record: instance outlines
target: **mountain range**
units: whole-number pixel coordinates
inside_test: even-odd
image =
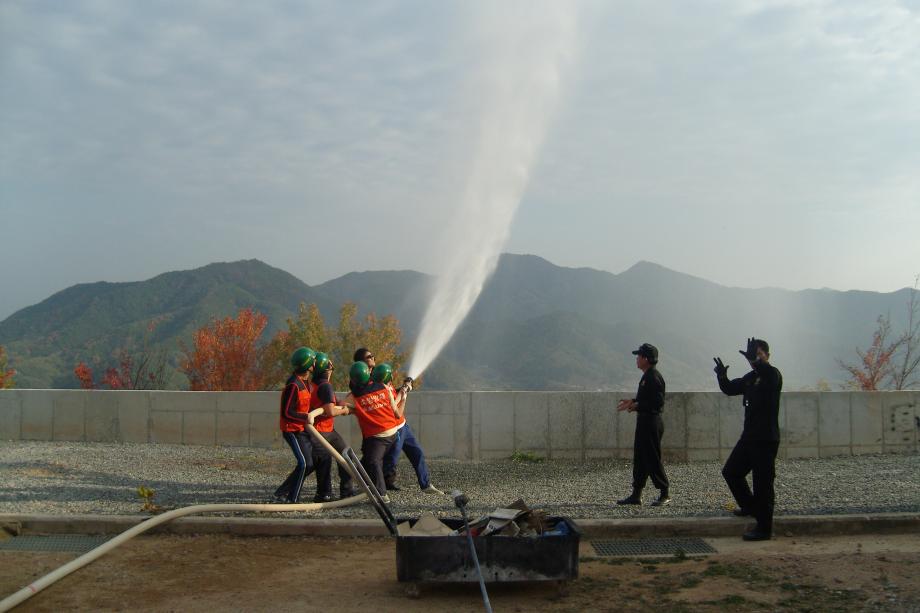
[[[890,315],[894,331],[904,329],[909,288],[886,294],[861,291],[754,289],[727,287],[643,261],[618,274],[587,268],[561,268],[537,256],[504,254],[469,316],[425,374],[427,389],[629,390],[640,378],[631,351],[644,341],[660,348],[660,367],[671,391],[715,389],[711,357],[719,355],[735,368],[729,374],[741,376],[747,365],[737,352],[751,335],[769,340],[775,365],[783,372],[787,389],[815,388],[821,380],[835,388],[845,377],[836,360],[856,361],[856,347],[868,347],[879,315]],[[72,286],[0,322],[0,340],[17,372],[17,386],[37,388],[76,387],[73,368],[77,362],[110,357],[117,347],[137,347],[147,333],[149,346],[176,354],[180,340],[188,343],[193,331],[215,317],[224,317],[248,306],[269,316],[266,336],[281,327],[302,303],[315,303],[329,323],[335,322],[341,303],[354,301],[364,313],[393,314],[400,320],[406,345],[411,348],[417,336],[432,287],[432,277],[415,271],[375,271],[351,273],[312,287],[292,275],[254,259],[165,273],[145,281],[122,283],[99,282]],[[173,372],[171,387],[184,387],[183,375]]]

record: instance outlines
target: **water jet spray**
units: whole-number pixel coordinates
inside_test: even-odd
[[[442,242],[448,243],[443,264],[437,273],[431,301],[425,313],[408,371],[411,378],[417,378],[437,356],[469,313],[497,265],[500,252],[506,241],[514,215],[526,188],[556,104],[562,73],[574,52],[576,21],[575,11],[570,4],[550,2],[535,8],[532,2],[513,3],[503,2],[488,7],[489,14],[480,22],[482,40],[490,51],[482,60],[482,67],[470,87],[482,109],[478,142],[471,161],[465,189],[454,203],[455,218],[445,225],[451,232]]]

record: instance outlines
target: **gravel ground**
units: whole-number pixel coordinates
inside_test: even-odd
[[[145,515],[136,489],[142,485],[155,491],[153,501],[165,509],[209,503],[265,503],[294,463],[289,450],[142,444],[65,443],[0,441],[0,513],[107,514]],[[429,460],[433,483],[444,490],[460,489],[469,496],[473,512],[486,511],[522,498],[532,507],[578,518],[618,518],[668,516],[712,516],[725,514],[733,502],[721,476],[721,462],[701,462],[665,465],[672,484],[672,503],[665,507],[618,507],[614,501],[630,493],[631,463],[621,460],[561,461],[513,461],[509,459],[474,463],[451,460]],[[777,461],[777,515],[920,512],[920,455],[880,455]],[[401,491],[390,493],[392,510],[398,515],[415,515],[424,511],[456,515],[449,498],[419,492],[411,466],[403,457],[399,468]],[[377,517],[369,505],[321,512],[323,517]],[[314,493],[315,479],[309,476],[301,499],[308,502]],[[650,484],[645,494],[648,503],[658,494]]]

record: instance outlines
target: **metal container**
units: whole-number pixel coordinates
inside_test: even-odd
[[[550,517],[547,523],[556,527],[540,536],[505,536],[497,535],[473,538],[484,581],[493,583],[502,582],[556,581],[561,589],[566,581],[577,578],[578,574],[580,531],[574,521],[565,517]],[[479,582],[467,537],[462,536],[396,536],[397,581],[413,583],[438,582]],[[443,519],[443,523],[455,530],[463,526],[463,519]],[[411,526],[417,520],[410,520]]]

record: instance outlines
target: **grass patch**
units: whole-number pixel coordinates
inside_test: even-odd
[[[794,593],[780,601],[779,605],[790,610],[801,612],[845,611],[858,610],[866,601],[867,595],[861,590],[835,590],[821,586],[793,585],[791,591],[783,587],[785,591]]]
[[[519,463],[543,463],[546,459],[536,454],[536,453],[524,451],[514,451],[509,458],[512,462]]]
[[[680,589],[688,589],[696,587],[702,583],[702,579],[695,575],[689,574],[681,575]]]
[[[748,601],[742,596],[734,594],[731,594],[724,597],[720,602],[727,605],[739,605],[743,604]]]
[[[772,578],[758,568],[743,564],[737,564],[729,565],[714,561],[702,573],[704,577],[725,577],[737,580],[749,585],[761,585],[775,582]]]

